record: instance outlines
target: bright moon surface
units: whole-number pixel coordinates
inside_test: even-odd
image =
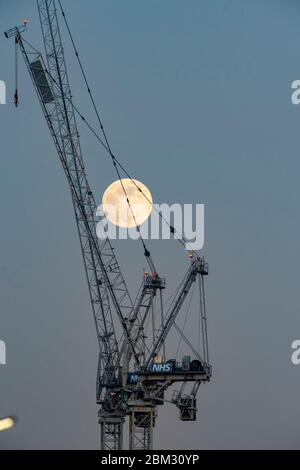
[[[111,223],[123,228],[132,228],[145,222],[151,214],[153,201],[149,189],[142,183],[136,180],[132,180],[128,178],[121,179],[122,183],[118,180],[111,184],[104,193],[102,200],[102,206],[105,214]],[[130,203],[131,209],[128,204],[122,185],[123,185]],[[140,188],[142,192],[140,192],[138,188]]]

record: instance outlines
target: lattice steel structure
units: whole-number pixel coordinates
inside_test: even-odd
[[[99,346],[96,397],[99,408],[99,421],[101,429],[101,449],[118,450],[123,449],[123,424],[129,415],[129,448],[134,449],[151,449],[153,445],[153,430],[158,406],[165,402],[164,393],[170,386],[177,382],[184,384],[191,382],[194,386],[190,395],[177,394],[173,402],[179,408],[182,419],[193,420],[196,415],[196,394],[200,383],[210,381],[211,371],[208,356],[206,314],[204,290],[204,278],[208,273],[208,267],[203,258],[195,254],[180,288],[176,294],[171,308],[164,315],[163,310],[162,294],[166,281],[155,272],[145,274],[137,301],[133,304],[113,248],[109,239],[99,240],[96,231],[96,203],[87,179],[82,153],[73,102],[58,21],[55,0],[37,0],[38,9],[45,49],[45,62],[41,53],[29,44],[23,36],[28,24],[8,30],[4,35],[14,38],[21,51],[38,97],[46,121],[69,186],[79,237]],[[189,345],[188,340],[176,325],[176,319],[195,280],[199,279],[200,307],[203,352],[202,357],[192,348],[196,359],[192,361],[190,369],[179,367],[173,362],[166,362],[165,341],[173,326]],[[154,303],[159,298],[160,324],[155,326]],[[146,329],[152,315],[152,333],[149,338]],[[120,336],[115,325],[117,320],[119,324]]]

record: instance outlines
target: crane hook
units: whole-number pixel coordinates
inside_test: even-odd
[[[19,103],[18,90],[16,90],[14,96],[14,101],[15,107],[18,107]]]

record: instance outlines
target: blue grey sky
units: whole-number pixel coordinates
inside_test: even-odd
[[[113,148],[133,176],[149,186],[155,202],[205,203],[205,246],[203,252],[211,265],[206,291],[207,299],[210,356],[214,371],[211,383],[200,388],[198,399],[199,417],[195,424],[178,421],[178,411],[170,405],[160,409],[154,444],[156,448],[185,449],[300,448],[300,413],[299,408],[300,366],[293,366],[290,359],[292,341],[300,338],[299,301],[299,142],[300,108],[291,104],[291,82],[300,78],[299,42],[300,38],[300,4],[295,0],[127,0],[63,0],[65,7]],[[3,37],[0,41],[0,79],[6,81],[8,104],[0,107],[1,140],[0,179],[1,202],[0,261],[0,338],[7,343],[7,365],[0,368],[0,415],[15,413],[21,419],[15,429],[0,436],[0,448],[97,448],[99,444],[95,399],[95,379],[97,360],[97,344],[69,191],[25,67],[20,63],[20,108],[13,108],[14,78],[14,44]],[[89,180],[99,202],[105,189],[115,178],[110,161],[87,130],[80,130]],[[0,0],[0,32],[28,18],[31,26],[25,38],[41,50],[42,42],[35,0]],[[151,247],[159,272],[167,276],[168,292],[172,292],[187,268],[186,255],[175,242],[153,241]],[[145,263],[137,243],[124,241],[117,243],[119,259],[131,289],[135,292]],[[88,115],[92,115],[69,41],[62,29],[75,103]]]

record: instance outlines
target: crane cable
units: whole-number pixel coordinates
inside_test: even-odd
[[[19,103],[18,90],[18,41],[16,36],[15,41],[15,88],[14,101],[15,107],[18,107]]]
[[[169,226],[171,233],[178,236],[176,239],[184,248],[189,247],[189,251],[197,258],[199,258],[198,253],[194,250],[186,239],[176,230],[156,207],[153,203],[138,185],[129,173],[119,161],[114,154],[110,154],[114,162],[124,173],[131,181],[134,185],[157,213],[161,219]],[[85,117],[67,94],[61,91],[57,82],[48,70],[49,69],[45,68],[45,72],[56,87],[69,102],[72,107],[76,113],[92,133],[107,152],[109,153],[109,149],[103,140],[90,124]],[[23,38],[24,43],[30,44]]]
[[[45,66],[44,71],[56,88],[70,104],[75,112],[95,137],[101,145],[109,154],[114,162],[124,173],[157,213],[162,221],[170,228],[170,232],[174,235],[175,239],[182,245],[184,249],[188,248],[194,258],[199,258],[199,254],[195,251],[186,239],[179,233],[175,227],[170,224],[170,223],[156,207],[153,203],[143,191],[137,184],[133,178],[125,168],[114,154],[109,152],[109,148],[104,141],[95,130],[86,118],[79,109],[74,103],[71,97],[61,90],[58,83],[52,75]],[[22,35],[22,41],[34,50],[41,55],[41,53],[36,49],[27,41],[26,41]]]
[[[100,115],[98,110],[83,66],[68,22],[67,18],[62,6],[61,0],[58,0],[61,12],[70,38],[74,51],[82,73],[94,109],[102,132],[104,137],[105,143],[106,145],[104,146],[110,155],[112,159],[113,163],[115,167],[119,166],[125,174],[131,181],[147,201],[158,214],[161,219],[169,226],[171,233],[175,236],[178,241],[184,248],[189,247],[194,256],[199,256],[183,236],[183,234],[180,234],[168,221],[159,210],[155,207],[153,203],[143,191],[136,183],[131,176],[120,163],[112,152],[109,143]],[[136,224],[137,229],[140,235],[145,251],[145,256],[150,257],[150,252],[146,249],[145,244],[140,232],[139,226]],[[123,184],[123,190],[135,222],[136,222],[130,202]],[[87,122],[84,118],[84,121],[87,125]],[[92,130],[91,126],[87,126]],[[121,184],[120,177],[118,173],[118,175]],[[180,237],[179,239],[176,235]]]
[[[192,299],[193,299],[193,295],[195,288],[195,283],[192,288],[192,293],[191,291],[189,302],[187,308],[186,313],[183,324],[179,331],[183,334],[185,329],[191,305]],[[177,359],[179,352],[183,336],[180,336],[180,337],[177,348],[175,358]]]
[[[150,268],[152,272],[156,272],[156,271],[150,252],[147,248],[145,242],[143,238],[133,210],[125,187],[121,177],[120,172],[117,166],[115,158],[112,152],[110,144],[105,130],[103,124],[102,120],[94,99],[87,77],[74,40],[71,30],[62,5],[61,0],[58,1],[63,18],[70,38],[74,51],[76,57],[82,73],[83,78],[87,88],[88,93],[98,121],[101,130],[103,134],[104,139],[108,152],[112,158],[112,162],[114,166],[120,183],[128,205],[130,211],[132,216],[138,233],[144,249],[144,254],[147,259]]]

